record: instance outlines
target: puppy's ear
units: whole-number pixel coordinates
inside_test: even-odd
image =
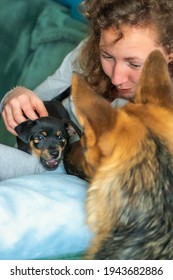
[[[26,121],[25,121],[21,123],[15,127],[15,130],[18,135],[18,136],[23,142],[27,144],[30,140],[32,135],[31,132],[32,129],[36,123],[36,120],[28,120]]]
[[[151,52],[146,61],[143,67],[139,83],[136,90],[135,99],[134,98],[135,103],[153,103],[167,107],[169,107],[173,105],[173,86],[172,81],[169,74],[168,67],[168,66],[164,57],[160,51],[158,50],[154,50],[156,51]]]
[[[72,81],[72,95],[77,115],[80,123],[84,130],[84,133],[86,137],[87,142],[87,146],[90,147],[94,146],[101,134],[108,130],[112,127],[112,126],[115,121],[115,115],[111,106],[110,103],[100,96],[95,93],[81,76],[74,73]]]
[[[65,127],[69,136],[78,135],[80,138],[81,136],[81,132],[80,130],[74,122],[70,120],[65,120]]]

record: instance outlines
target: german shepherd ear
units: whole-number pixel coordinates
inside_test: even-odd
[[[109,129],[114,122],[114,115],[113,110],[109,102],[102,97],[96,94],[82,77],[78,74],[73,74],[72,83],[72,95],[77,115],[80,123],[84,130],[86,136],[87,146],[90,147],[94,146],[97,140],[102,133]]]
[[[135,96],[134,101],[136,103],[153,103],[164,106],[165,107],[169,107],[173,105],[173,86],[172,81],[169,74],[168,67],[168,66],[164,57],[160,51],[158,50],[154,50],[156,51],[151,52],[146,61],[144,64],[139,82],[139,83],[137,87]]]
[[[18,136],[24,143],[28,144],[30,140],[32,133],[31,135],[31,130],[34,126],[36,124],[36,120],[29,120],[25,121],[19,124],[15,127],[15,130],[18,135]]]

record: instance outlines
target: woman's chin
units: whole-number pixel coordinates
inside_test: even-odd
[[[118,91],[118,97],[126,100],[132,100],[134,97],[134,92],[130,92],[125,90],[120,90],[122,91]]]

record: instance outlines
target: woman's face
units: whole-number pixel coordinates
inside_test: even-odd
[[[114,28],[112,28],[102,31],[100,41],[100,57],[103,70],[107,76],[111,79],[112,84],[115,85],[117,91],[118,97],[126,99],[131,99],[134,95],[134,91],[140,77],[142,67],[147,57],[152,50],[159,49],[164,55],[166,60],[168,61],[168,57],[164,52],[163,48],[158,46],[155,42],[155,38],[154,31],[148,28],[127,27],[127,26],[122,29],[123,33],[123,37],[116,42],[115,40],[119,37]]]

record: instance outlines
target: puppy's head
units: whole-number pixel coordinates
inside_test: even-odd
[[[18,135],[18,148],[23,150],[35,156],[40,159],[44,167],[48,170],[53,170],[57,168],[60,162],[63,157],[64,150],[67,144],[69,137],[77,133],[73,125],[70,121],[66,120],[62,120],[52,117],[42,117],[35,120],[28,120],[19,124],[15,129]]]
[[[135,156],[136,151],[142,149],[139,145],[144,138],[149,128],[153,129],[164,136],[172,129],[164,128],[169,124],[171,128],[172,113],[173,109],[173,86],[169,74],[167,64],[162,54],[158,51],[154,51],[149,56],[144,66],[141,74],[141,78],[137,87],[135,95],[134,103],[128,103],[124,108],[113,109],[108,101],[97,95],[79,75],[74,74],[72,84],[72,94],[79,121],[84,130],[84,134],[81,139],[81,142],[85,150],[84,170],[91,177],[93,177],[98,167],[102,165],[105,168],[107,161],[111,159],[113,161],[110,165],[118,162],[116,169],[120,169],[122,165],[120,162],[127,162],[129,158]]]

